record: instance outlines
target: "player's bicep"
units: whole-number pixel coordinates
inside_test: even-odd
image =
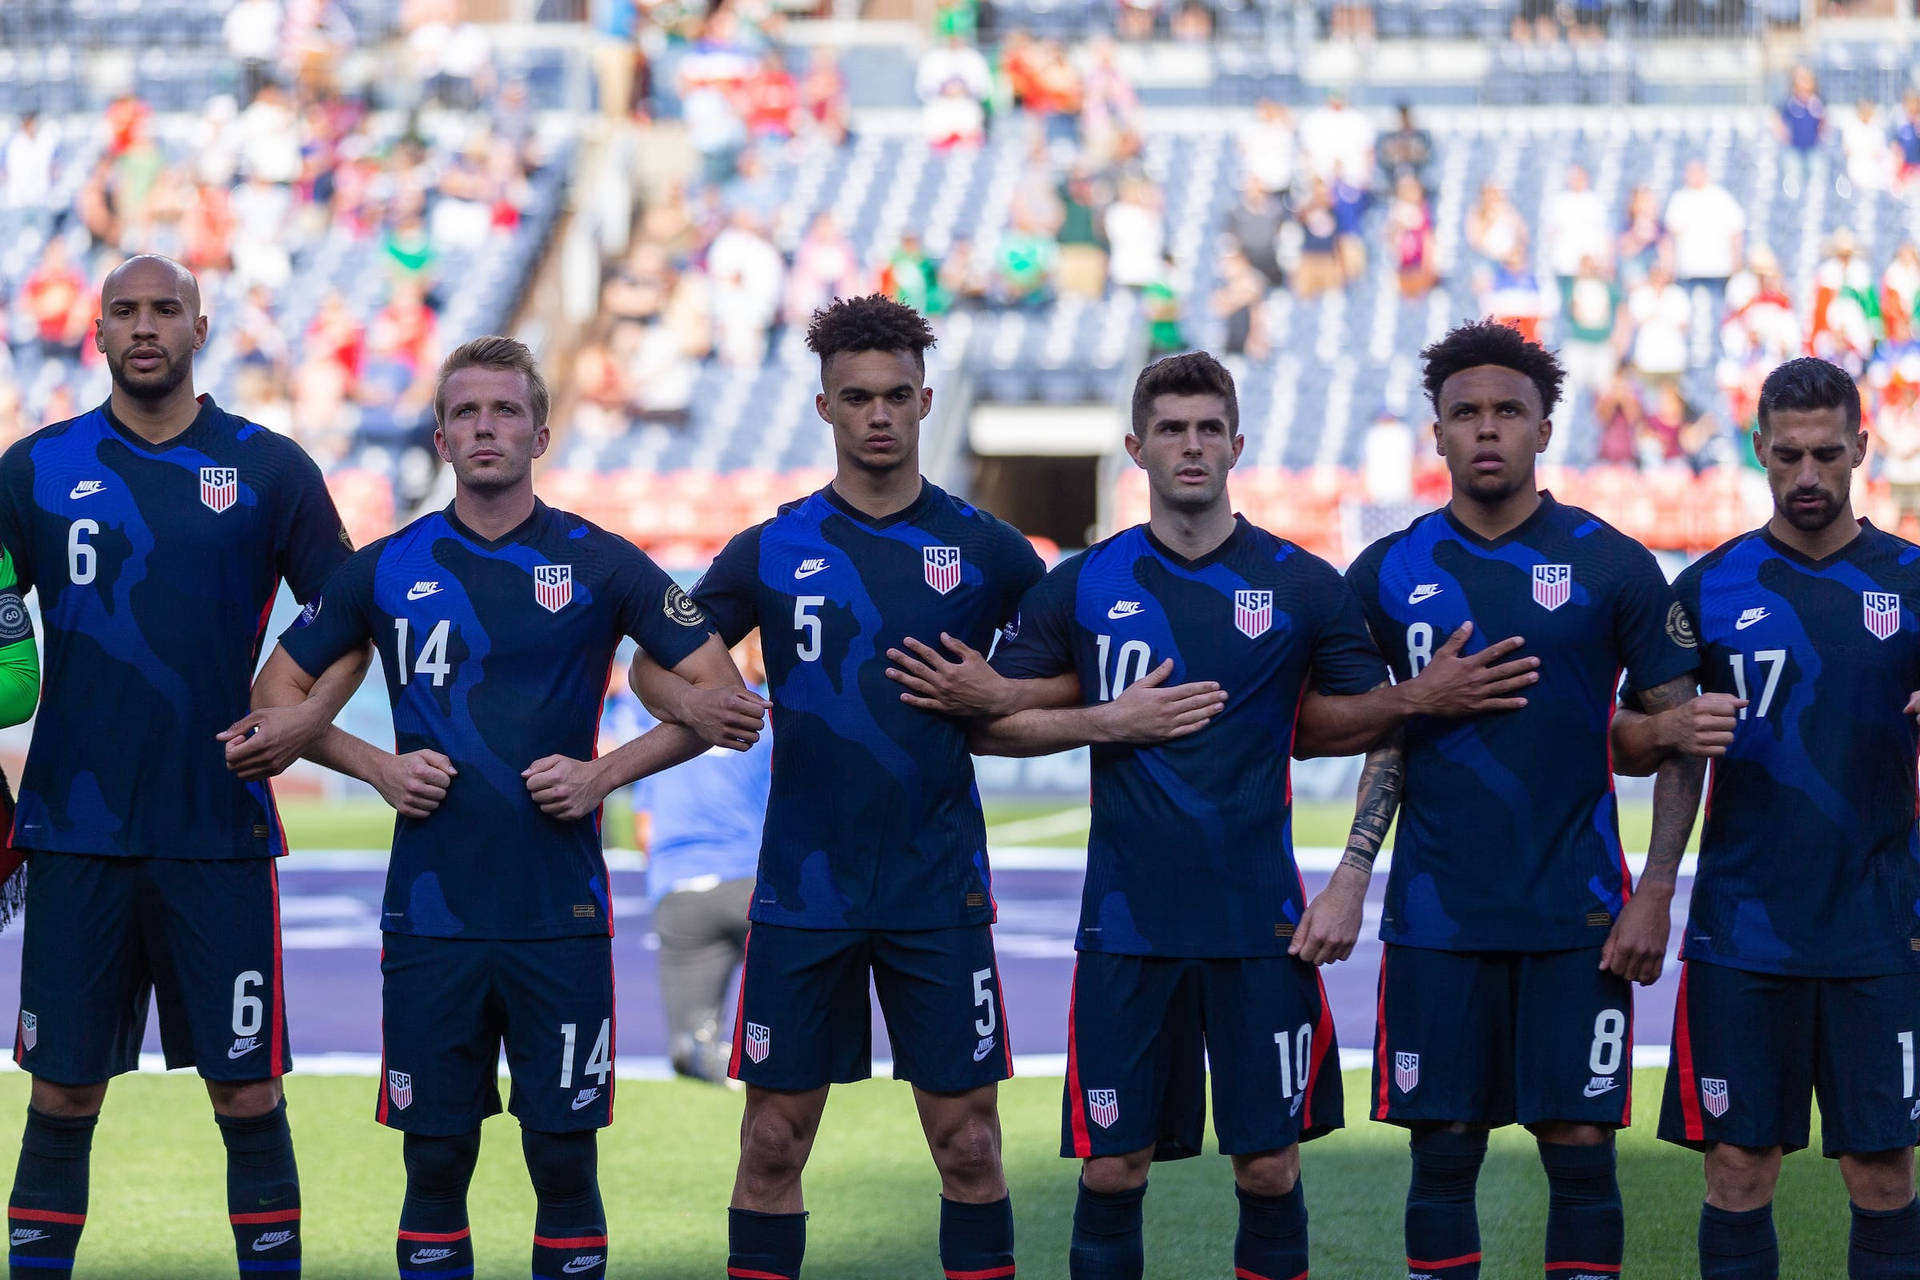
[[[692,598],[727,647],[737,644],[756,626],[755,608],[760,528],[756,527],[738,535],[725,547],[693,589]]]
[[[373,552],[369,551],[350,558],[312,598],[281,636],[276,655],[284,653],[304,674],[316,680],[337,662],[374,640],[371,630]]]
[[[286,491],[281,497],[276,532],[277,567],[298,601],[309,603],[353,552],[352,543],[322,475],[310,458],[301,451],[284,476]]]
[[[283,644],[275,647],[255,680],[252,695],[253,708],[294,705],[306,700],[326,668],[322,667],[320,671],[308,671]]]
[[[1698,688],[1696,676],[1691,672],[1646,689],[1639,690],[1632,698],[1637,710],[1644,714],[1651,715],[1670,710],[1686,703],[1696,695]]]

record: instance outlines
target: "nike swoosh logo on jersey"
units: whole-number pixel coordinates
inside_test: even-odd
[[[438,581],[423,581],[417,581],[407,594],[407,600],[416,601],[438,593],[443,589]]]
[[[70,499],[80,499],[104,491],[105,486],[104,481],[96,480],[85,480],[76,484],[69,494]]]
[[[827,561],[823,559],[807,559],[795,570],[794,577],[796,581],[813,576],[829,567]]]
[[[1140,602],[1123,600],[1115,603],[1109,610],[1107,615],[1110,620],[1120,620],[1140,613],[1144,610]]]
[[[1747,609],[1735,623],[1735,627],[1737,631],[1745,629],[1769,616],[1769,611],[1763,607]]]
[[[1409,605],[1417,604],[1440,594],[1443,589],[1438,584],[1424,583],[1416,586],[1409,595],[1407,601]]]

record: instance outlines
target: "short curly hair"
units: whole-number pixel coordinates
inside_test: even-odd
[[[806,335],[808,348],[820,357],[823,378],[832,355],[873,350],[910,353],[923,376],[925,369],[924,352],[938,341],[925,318],[917,311],[885,295],[876,293],[854,298],[836,298],[828,305],[812,312]]]
[[[1439,395],[1447,379],[1463,370],[1484,366],[1497,366],[1518,372],[1533,382],[1540,396],[1543,419],[1550,417],[1559,401],[1565,372],[1554,354],[1510,326],[1489,318],[1460,325],[1420,352],[1425,368],[1422,382],[1437,415],[1440,411]]]

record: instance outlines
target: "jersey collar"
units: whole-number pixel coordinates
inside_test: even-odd
[[[464,524],[457,515],[451,502],[443,509],[441,514],[451,528],[463,538],[489,551],[494,551],[510,544],[520,542],[546,518],[549,508],[536,496],[533,509],[527,518],[505,534],[496,539],[485,538]]]
[[[1440,513],[1456,536],[1472,545],[1490,550],[1502,547],[1512,542],[1522,540],[1538,528],[1558,505],[1549,490],[1541,490],[1538,495],[1540,500],[1536,510],[1518,525],[1496,538],[1488,539],[1465,525],[1454,515],[1450,503],[1442,508]]]
[[[818,491],[819,495],[839,512],[869,528],[881,529],[902,523],[910,523],[920,517],[933,499],[933,486],[922,476],[920,491],[914,500],[903,509],[882,517],[874,517],[847,502],[829,483]]]
[[[1824,570],[1842,561],[1851,559],[1870,542],[1869,534],[1877,531],[1868,519],[1863,516],[1858,519],[1860,533],[1824,558],[1816,559],[1782,541],[1774,535],[1769,525],[1760,527],[1760,536],[1769,548],[1782,557],[1809,569]]]
[[[1144,523],[1139,526],[1148,544],[1158,555],[1184,570],[1197,571],[1222,559],[1238,546],[1247,535],[1248,523],[1243,514],[1235,513],[1233,527],[1228,536],[1212,549],[1200,557],[1188,559],[1169,547],[1153,533],[1150,524]]]
[[[164,452],[185,443],[221,412],[210,393],[203,393],[197,397],[200,407],[194,420],[180,432],[164,441],[156,444],[140,436],[125,425],[113,411],[110,398],[102,403],[101,412],[109,427],[129,445],[150,453]]]

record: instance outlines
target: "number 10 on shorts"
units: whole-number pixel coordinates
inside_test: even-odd
[[[603,1019],[591,1051],[582,1069],[581,1075],[593,1077],[596,1084],[604,1086],[613,1069],[611,1055],[611,1019]],[[560,1028],[562,1040],[562,1051],[559,1087],[566,1090],[573,1087],[577,1037],[577,1023],[563,1023]]]

